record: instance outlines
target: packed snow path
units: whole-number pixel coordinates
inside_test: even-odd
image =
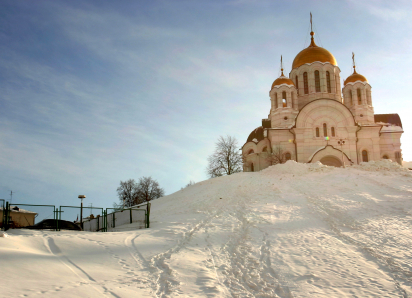
[[[257,173],[242,173],[201,182],[153,202],[151,229],[107,233],[61,232],[18,230],[8,232],[8,237],[0,238],[0,264],[4,274],[1,280],[1,297],[97,297],[330,297],[412,297],[412,173],[387,160],[344,169],[327,167],[320,164],[300,164],[290,161],[283,165],[274,166]]]

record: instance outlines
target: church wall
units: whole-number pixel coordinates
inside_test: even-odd
[[[381,160],[380,147],[380,141],[379,132],[382,126],[363,126],[361,130],[359,130],[358,135],[358,154],[359,162],[363,162],[362,155],[362,151],[365,150],[368,152],[368,161],[375,160]]]
[[[395,152],[401,152],[401,141],[400,143],[401,133],[399,132],[395,132],[391,133],[382,133],[380,136],[379,144],[380,148],[380,158],[382,159],[384,155],[387,155],[389,159],[393,161],[397,161],[397,159],[395,155]]]
[[[287,129],[282,129],[284,130],[269,130],[269,134],[268,136],[271,142],[272,148],[272,149],[277,146],[280,146],[284,152],[285,153],[289,152],[291,155],[293,160],[296,160],[295,155],[295,146],[293,142],[294,138],[293,134]]]
[[[314,62],[309,65],[303,65],[296,69],[293,69],[290,74],[290,78],[294,81],[296,87],[296,76],[298,76],[298,102],[299,110],[308,103],[314,100],[321,98],[333,99],[341,102],[340,79],[340,71],[338,67],[334,66],[329,63]],[[320,76],[320,92],[316,92],[315,83],[315,76],[314,72],[318,69]],[[304,81],[303,74],[306,72],[308,75],[308,80],[309,94],[304,94]],[[331,93],[328,93],[326,75],[326,71],[329,71],[330,75]]]

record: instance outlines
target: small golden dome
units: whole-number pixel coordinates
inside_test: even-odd
[[[278,86],[282,84],[285,84],[294,86],[294,84],[292,80],[284,76],[283,71],[283,67],[281,70],[281,76],[274,81],[271,88],[272,90],[274,86]]]
[[[358,81],[364,82],[368,82],[368,80],[362,75],[357,73],[355,67],[354,68],[354,73],[347,78],[344,82],[344,86],[348,84],[346,83],[354,83]]]
[[[313,38],[314,32],[311,32],[311,43],[308,48],[304,49],[296,55],[292,65],[292,69],[293,69],[297,68],[307,63],[311,63],[317,61],[321,62],[323,63],[328,62],[333,65],[337,66],[337,62],[334,56],[327,50],[323,48],[316,45]]]
[[[294,87],[294,84],[292,80],[284,76],[282,76],[278,78],[273,82],[272,86],[272,90],[274,86],[277,86],[282,84],[293,85]]]

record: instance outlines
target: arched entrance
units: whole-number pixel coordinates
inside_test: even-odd
[[[341,167],[342,165],[342,163],[340,159],[334,156],[330,155],[326,156],[321,159],[320,160],[321,163],[328,166]]]

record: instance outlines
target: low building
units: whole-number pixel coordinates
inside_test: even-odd
[[[9,219],[10,227],[13,228],[21,228],[29,226],[34,225],[35,218],[37,214],[38,213],[34,212],[28,210],[22,209],[17,206],[11,206],[10,214],[9,215]],[[3,208],[0,207],[0,218],[3,219],[4,217]],[[4,227],[3,226],[3,220],[1,220],[0,223],[0,228]]]

